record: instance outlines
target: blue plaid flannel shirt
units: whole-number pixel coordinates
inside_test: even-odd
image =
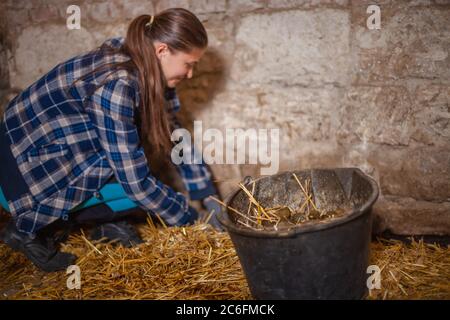
[[[17,162],[18,168],[30,191],[7,201],[19,230],[32,233],[60,218],[66,219],[71,209],[93,196],[114,173],[129,197],[145,210],[159,215],[170,225],[181,225],[190,221],[187,198],[156,179],[152,174],[139,139],[134,117],[139,101],[139,89],[136,75],[123,70],[95,74],[75,83],[73,81],[105,63],[125,61],[130,58],[124,55],[106,56],[94,51],[75,57],[58,65],[9,102],[4,114],[4,119],[12,153]],[[201,199],[217,192],[211,181],[211,175],[206,165],[202,164],[183,164],[176,166],[192,201]],[[180,127],[175,114],[181,108],[175,89],[167,91],[166,102],[173,120],[173,128]],[[123,37],[106,40],[105,45],[117,47],[123,44]]]

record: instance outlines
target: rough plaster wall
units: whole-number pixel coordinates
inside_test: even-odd
[[[357,166],[375,178],[380,185],[381,193],[375,208],[375,232],[388,230],[400,234],[450,234],[450,0],[382,1],[308,0],[186,0],[152,1],[136,0],[120,1],[10,0],[5,2],[7,19],[7,34],[9,54],[9,81],[4,67],[7,60],[4,41],[0,34],[0,89],[10,87],[23,89],[56,64],[76,54],[93,48],[110,36],[124,35],[129,21],[138,14],[155,12],[170,7],[185,7],[197,14],[206,26],[210,39],[210,46],[193,79],[181,86],[180,93],[184,108],[183,117],[188,127],[193,119],[203,120],[203,128],[280,128],[280,171],[316,167]],[[251,165],[212,165],[222,196],[235,188],[235,184],[246,175],[258,176],[260,167]],[[65,29],[66,8],[70,3],[81,6],[82,30],[72,31]],[[381,30],[367,30],[367,5],[375,3],[381,6]]]
[[[7,41],[7,26],[5,4],[0,2],[0,102],[2,107],[6,102],[6,98],[10,84],[8,65],[7,54],[7,50],[8,46]],[[0,111],[3,110],[1,106]]]

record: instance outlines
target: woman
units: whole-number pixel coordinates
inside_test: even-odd
[[[24,253],[35,265],[46,271],[62,270],[77,259],[71,254],[59,252],[43,233],[53,222],[74,218],[78,221],[97,220],[99,224],[92,234],[94,240],[103,237],[117,239],[125,245],[142,242],[133,228],[123,220],[128,211],[117,214],[104,205],[88,208],[76,214],[72,214],[74,208],[93,196],[98,196],[100,188],[113,179],[122,186],[127,196],[143,209],[162,218],[170,225],[191,224],[199,215],[188,203],[188,199],[181,193],[175,191],[154,177],[149,169],[146,154],[156,154],[169,158],[174,143],[170,140],[171,131],[179,126],[175,116],[180,106],[174,89],[180,81],[193,76],[193,67],[203,55],[207,46],[207,34],[201,22],[190,11],[176,8],[164,11],[154,16],[141,15],[131,22],[125,39],[115,38],[107,41],[98,49],[71,59],[58,65],[12,100],[7,107],[0,130],[2,154],[0,166],[0,184],[12,215],[11,221],[2,233],[1,238],[9,246]],[[197,165],[181,164],[178,168],[191,200],[202,200],[208,212],[217,212],[221,209],[209,196],[217,193],[210,179],[211,175],[204,164]],[[218,226],[213,216],[212,224]]]

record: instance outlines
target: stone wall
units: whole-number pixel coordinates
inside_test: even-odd
[[[2,106],[6,102],[5,99],[8,90],[10,86],[9,72],[8,68],[7,51],[8,46],[6,42],[7,42],[7,26],[5,4],[0,2],[0,102]]]
[[[210,46],[193,79],[183,84],[179,92],[184,106],[183,118],[187,125],[194,119],[204,120],[204,128],[280,128],[280,170],[351,166],[358,166],[378,181],[381,193],[375,208],[375,232],[389,230],[398,234],[450,234],[450,0],[387,1],[307,0],[180,0],[156,1],[10,0],[5,3],[7,19],[7,41],[0,35],[0,85],[23,89],[57,63],[100,44],[105,38],[125,34],[127,24],[138,14],[156,12],[169,7],[184,7],[196,13],[205,24],[210,38]],[[212,165],[215,177],[223,196],[236,187],[235,183],[247,175],[258,176],[260,167],[252,165]],[[70,3],[81,7],[81,30],[65,29],[66,9]],[[378,4],[381,9],[381,30],[369,30],[365,24],[369,14],[365,11],[370,4]],[[4,43],[8,43],[9,85],[6,81]]]

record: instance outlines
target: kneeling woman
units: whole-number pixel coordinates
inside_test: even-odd
[[[191,224],[199,215],[188,203],[188,198],[153,177],[145,154],[157,154],[169,158],[173,144],[170,139],[171,131],[179,126],[174,113],[180,108],[174,87],[183,79],[192,77],[193,67],[202,56],[207,46],[207,34],[201,22],[190,12],[184,9],[169,9],[154,16],[142,15],[131,21],[126,37],[109,39],[99,48],[61,63],[17,96],[8,104],[0,128],[0,145],[2,156],[0,160],[0,185],[13,218],[1,234],[1,239],[12,248],[22,252],[36,265],[47,272],[63,269],[74,262],[76,257],[70,254],[59,252],[43,233],[52,223],[77,217],[81,220],[97,220],[97,225],[92,238],[119,239],[124,245],[135,244],[141,241],[135,230],[123,220],[127,213],[116,213],[106,206],[88,208],[75,215],[72,210],[92,197],[109,181],[114,180],[122,187],[127,197],[149,213],[158,215],[170,225]],[[218,212],[218,206],[209,196],[216,193],[208,168],[203,164],[180,164],[178,168],[191,200],[202,200],[207,210]],[[214,216],[210,221],[218,227]]]

